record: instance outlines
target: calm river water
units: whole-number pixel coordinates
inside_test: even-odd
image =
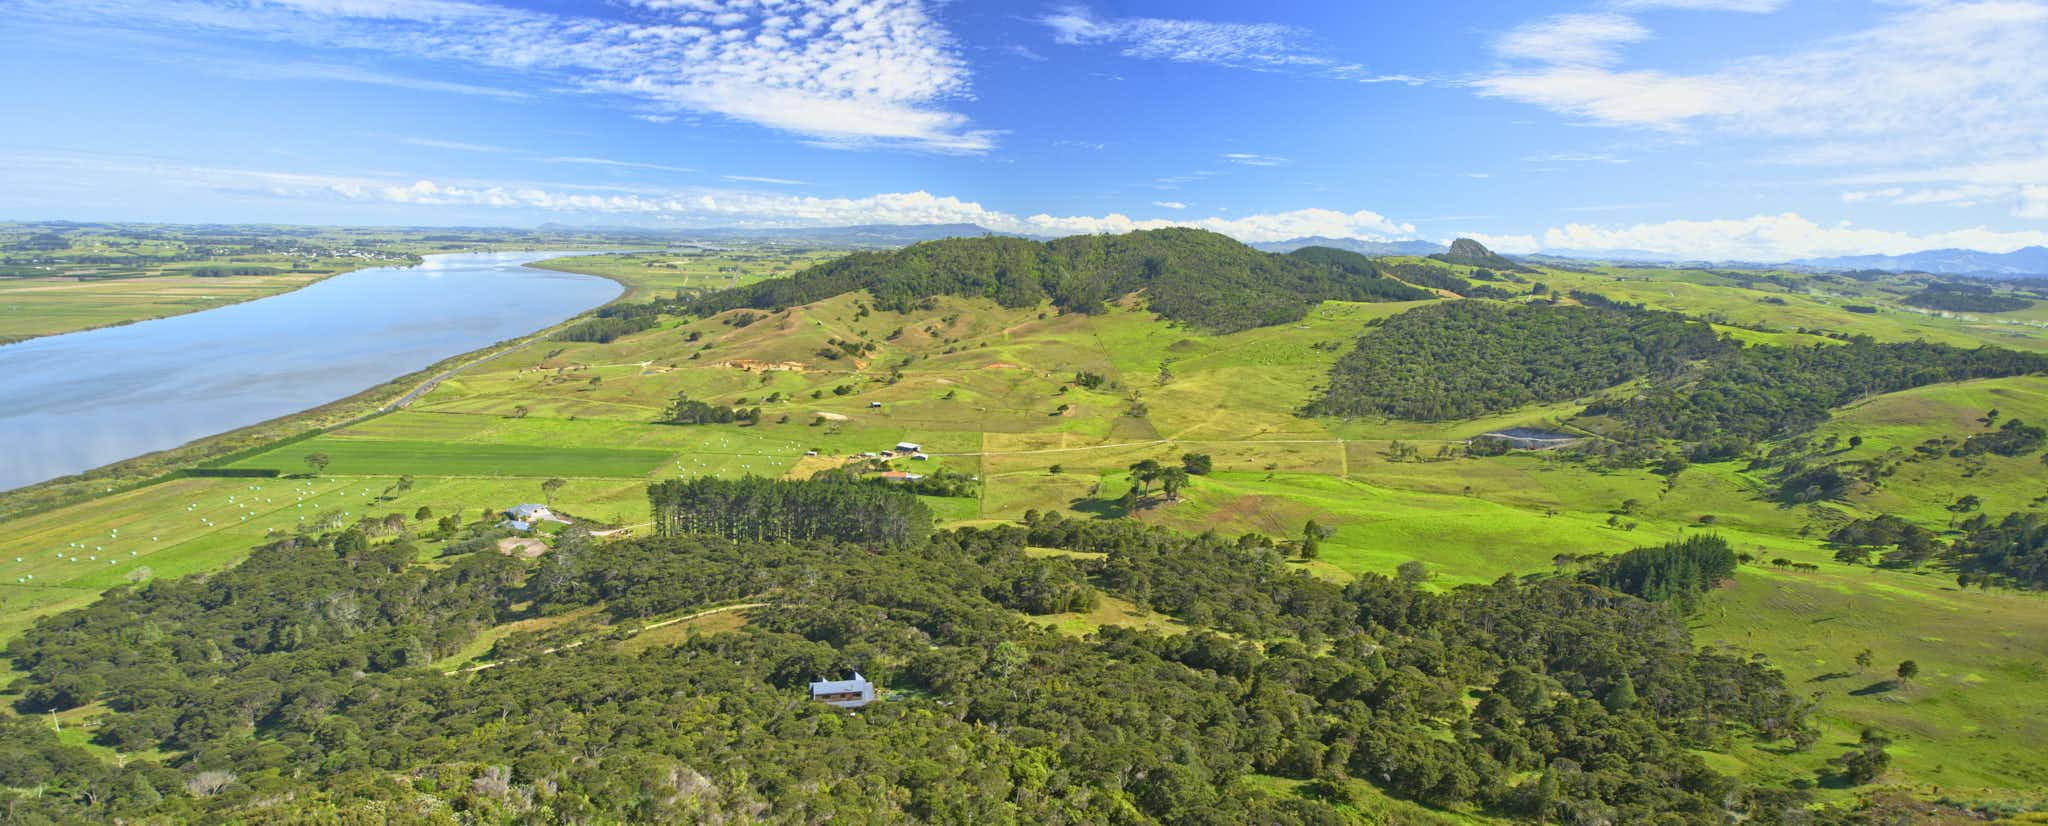
[[[461,353],[533,332],[610,300],[622,291],[614,281],[521,266],[565,253],[521,252],[430,256],[418,267],[369,269],[336,276],[294,292],[181,316],[37,339],[0,347],[0,491],[82,471],[331,402]]]

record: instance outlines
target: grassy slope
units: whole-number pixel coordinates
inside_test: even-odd
[[[1991,798],[2043,786],[2048,758],[2028,749],[2044,711],[2048,611],[2035,595],[1959,593],[1945,577],[1844,567],[1801,528],[1886,509],[1939,525],[1952,488],[1979,490],[1994,513],[2027,506],[2040,493],[2038,460],[1995,460],[1969,479],[1956,461],[1909,466],[1880,489],[1837,508],[1783,509],[1758,497],[1768,483],[1733,463],[1693,467],[1673,481],[1638,471],[1605,473],[1533,456],[1393,462],[1387,448],[1398,438],[1430,457],[1451,441],[1498,427],[1551,422],[1576,410],[1570,403],[1531,408],[1478,421],[1430,424],[1299,419],[1294,412],[1367,323],[1413,305],[1329,303],[1298,324],[1217,336],[1165,325],[1128,306],[1095,316],[1055,315],[953,299],[912,315],[865,311],[859,296],[843,296],[734,327],[729,317],[672,323],[610,344],[561,344],[525,349],[451,380],[410,408],[322,436],[316,444],[336,462],[314,485],[325,509],[408,514],[421,505],[474,518],[484,509],[538,498],[538,476],[571,478],[555,502],[568,512],[626,526],[646,521],[643,482],[675,475],[807,475],[845,455],[918,441],[934,459],[901,468],[943,467],[984,477],[981,498],[931,501],[948,524],[1014,518],[1029,509],[1103,515],[1128,484],[1123,468],[1140,459],[1209,452],[1218,471],[1194,482],[1183,502],[1144,509],[1139,517],[1182,529],[1291,535],[1310,517],[1338,528],[1311,569],[1335,579],[1421,559],[1434,589],[1549,569],[1557,552],[1615,552],[1696,531],[1705,515],[1743,551],[1820,565],[1813,574],[1750,566],[1697,622],[1701,640],[1766,653],[1819,695],[1830,740],[1806,755],[1740,750],[1727,766],[1765,778],[1807,777],[1865,722],[1899,733],[1897,776]],[[159,531],[171,545],[136,559],[159,575],[227,564],[268,528],[291,529],[304,508],[277,508],[239,523],[240,480],[185,480],[18,522],[0,534],[0,561],[21,553],[43,572],[34,588],[0,581],[2,635],[30,616],[79,602],[133,570],[126,561],[86,577],[52,554],[66,543],[121,527],[124,537]],[[1768,292],[1674,280],[1611,282],[1611,276],[1547,274],[1548,283],[1568,288],[1574,278],[1617,298],[1676,304],[1696,300],[1736,321],[1976,343],[2007,338],[2010,330],[1957,319],[1843,313],[1830,301],[1789,296],[1784,307],[1753,300]],[[1871,400],[1843,413],[1822,432],[1864,435],[1868,453],[1968,427],[1992,405],[2008,416],[2048,422],[2048,381],[2032,377],[1934,387]],[[762,405],[762,425],[673,427],[651,423],[677,392],[718,403]],[[1925,669],[1918,685],[1903,693],[1856,694],[1876,677],[1823,679],[1867,646],[1885,663],[1915,657]],[[1113,621],[1158,627],[1159,620],[1110,603],[1093,615],[1050,619],[1069,632]],[[818,355],[830,339],[873,341],[877,349],[857,359]],[[298,471],[305,443],[242,463]],[[418,487],[389,501],[374,501],[398,472],[418,476]],[[182,511],[190,503],[238,522],[210,529]],[[1116,384],[1088,391],[1068,383],[1080,370],[1105,375]],[[1741,332],[1743,336],[1808,342],[1810,335]],[[1633,531],[1608,525],[1626,501]],[[292,491],[300,479],[262,483]]]

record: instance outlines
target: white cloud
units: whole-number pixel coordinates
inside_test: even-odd
[[[976,202],[922,191],[886,193],[857,197],[827,197],[700,187],[592,186],[540,182],[459,180],[371,175],[346,175],[200,166],[135,155],[0,153],[0,177],[9,180],[54,180],[106,190],[115,182],[146,176],[167,190],[319,202],[347,202],[380,208],[378,220],[389,220],[392,205],[442,211],[466,208],[465,221],[479,208],[572,215],[598,221],[615,216],[640,216],[686,226],[805,227],[882,223],[901,224],[972,223],[997,231],[1054,236],[1187,226],[1208,229],[1253,243],[1315,235],[1383,240],[1415,237],[1415,226],[1374,212],[1314,208],[1231,217],[1216,216],[1182,219],[1136,219],[1117,213],[1096,216],[1039,214],[1025,215],[990,209]]]
[[[1785,0],[1620,0],[1615,7],[1627,9],[1647,9],[1662,8],[1705,11],[1720,11],[1754,13],[1772,13],[1784,4]]]
[[[1860,227],[1847,222],[1824,226],[1793,213],[1720,220],[1680,220],[1610,227],[1576,224],[1546,230],[1540,237],[1540,244],[1501,244],[1502,250],[1525,253],[1536,248],[1602,249],[1636,249],[1690,258],[1771,261],[1856,254],[1900,254],[1936,248],[1954,247],[2003,252],[2031,245],[2048,244],[2048,231],[1995,231],[1979,227],[1920,234]]]
[[[1738,59],[1698,73],[1619,67],[1616,45],[1640,40],[1648,34],[1621,14],[1561,26],[1557,17],[1509,33],[1497,45],[1505,56],[1523,61],[1471,82],[1479,94],[1516,100],[1607,125],[1673,130],[1702,128],[1787,141],[1790,156],[1810,161],[1867,163],[2011,153],[2048,135],[2048,73],[2040,69],[2041,54],[2048,49],[2048,4],[2022,0],[1930,1],[1901,7],[1874,26],[1781,55]],[[1733,7],[1762,12],[1767,4],[1666,2],[1657,5]]]
[[[403,137],[398,141],[410,145],[458,151],[495,154],[508,154],[516,151],[511,149],[497,146],[419,137]]]
[[[1302,28],[1281,24],[1138,17],[1102,18],[1084,5],[1066,5],[1038,18],[1038,22],[1052,31],[1055,42],[1065,45],[1114,45],[1124,57],[1188,63],[1200,63],[1264,71],[1289,70],[1309,71],[1319,76],[1371,83],[1394,82],[1416,85],[1425,81],[1408,75],[1370,73],[1362,66],[1331,59],[1311,44],[1312,34]]]
[[[1068,6],[1039,18],[1039,22],[1053,30],[1055,41],[1064,45],[1109,44],[1121,46],[1123,55],[1136,58],[1242,66],[1320,65],[1328,61],[1312,55],[1299,43],[1304,33],[1295,27],[1268,23],[1232,23],[1154,18],[1101,19],[1083,6]]]
[[[1623,164],[1632,163],[1630,159],[1617,157],[1609,154],[1586,152],[1558,152],[1526,156],[1522,160],[1526,162],[1547,163],[1590,163]]]
[[[1253,153],[1243,153],[1226,153],[1220,156],[1232,164],[1261,167],[1271,167],[1283,165],[1289,162],[1287,158]]]
[[[808,182],[799,180],[781,178],[739,175],[723,175],[723,179],[728,181],[772,184],[779,185],[808,185]]]
[[[1188,208],[1186,203],[1175,201],[1153,201],[1152,205],[1166,209],[1181,210]]]
[[[1898,169],[1856,174],[1836,179],[1836,183],[1868,185],[1893,184],[1882,188],[1844,191],[1840,197],[1847,202],[1883,202],[1895,205],[1947,204],[1957,206],[1970,206],[1988,202],[2010,203],[2013,216],[2031,219],[2048,218],[2048,155],[2014,160],[1996,160],[1960,165],[1913,169]]]
[[[1492,46],[1503,58],[1531,60],[1568,65],[1604,65],[1616,60],[1618,47],[1648,39],[1650,32],[1630,17],[1613,13],[1602,12],[1558,15],[1520,26],[1497,39]]]
[[[565,84],[569,89],[625,97],[644,115],[669,115],[686,111],[718,115],[841,145],[890,145],[953,153],[979,153],[992,148],[995,136],[945,105],[970,95],[969,70],[950,34],[927,11],[927,0],[710,0],[703,2],[637,0],[634,13],[620,18],[570,15],[442,0],[272,0],[27,0],[28,12],[83,25],[181,32],[209,39],[225,34],[317,47],[352,49]],[[427,83],[481,91],[485,88],[347,72],[345,67],[321,67],[327,77],[400,85]]]

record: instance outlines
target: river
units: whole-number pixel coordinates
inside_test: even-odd
[[[332,402],[462,353],[534,332],[615,298],[623,288],[607,279],[524,267],[526,263],[575,253],[522,252],[431,255],[419,266],[366,269],[338,275],[292,292],[206,311],[0,346],[0,491],[82,471]]]

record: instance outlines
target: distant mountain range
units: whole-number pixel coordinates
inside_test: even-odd
[[[1445,245],[1432,242],[1415,240],[1387,242],[1319,236],[1306,236],[1283,241],[1254,244],[1250,245],[1262,251],[1284,253],[1311,246],[1329,247],[1372,256],[1426,256],[1445,253],[1448,249]]]
[[[1792,263],[1804,266],[1828,269],[1908,271],[2001,278],[2048,275],[2048,247],[2030,246],[2007,253],[1993,253],[1963,249],[1936,249],[1900,255],[1870,255],[1804,259]]]

